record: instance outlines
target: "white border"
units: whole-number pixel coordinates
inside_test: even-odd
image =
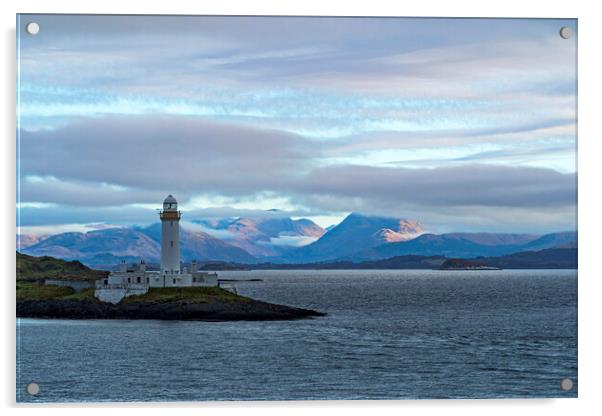
[[[230,0],[193,2],[189,0],[149,0],[141,1],[105,0],[99,2],[66,0],[5,0],[0,3],[3,41],[2,68],[3,96],[0,113],[3,121],[2,160],[2,233],[0,253],[4,274],[2,278],[2,358],[1,393],[3,407],[11,407],[10,414],[17,411],[27,414],[40,409],[48,415],[81,413],[72,405],[48,406],[15,406],[15,326],[14,322],[15,292],[14,285],[15,255],[15,20],[15,13],[201,14],[302,15],[486,17],[528,17],[579,18],[579,305],[579,399],[535,400],[467,400],[356,402],[228,402],[209,403],[106,405],[85,406],[90,415],[105,415],[109,408],[125,408],[128,413],[139,412],[148,415],[161,415],[174,406],[179,412],[198,415],[200,406],[202,414],[228,414],[243,413],[253,415],[301,415],[310,412],[323,416],[340,410],[351,416],[373,411],[383,414],[418,413],[456,415],[506,415],[510,413],[544,412],[548,415],[591,413],[602,408],[600,375],[601,329],[596,318],[602,316],[600,303],[596,301],[602,285],[598,249],[602,235],[600,225],[602,191],[599,182],[602,175],[598,159],[601,155],[600,100],[601,49],[602,15],[596,12],[594,1],[547,1],[534,4],[522,0],[486,1],[464,0],[445,1],[423,0],[410,2],[343,0],[300,0],[296,1],[272,0]]]

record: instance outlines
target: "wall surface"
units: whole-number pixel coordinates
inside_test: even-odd
[[[140,285],[136,287],[118,288],[96,288],[95,293],[95,297],[104,302],[115,304],[119,303],[123,298],[136,295],[142,295],[148,292],[148,287]]]

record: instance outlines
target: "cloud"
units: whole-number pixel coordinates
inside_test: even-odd
[[[337,166],[315,169],[294,189],[309,196],[306,204],[313,206],[325,206],[332,210],[353,210],[357,211],[386,208],[394,210],[402,204],[443,209],[454,207],[478,206],[487,209],[487,207],[545,207],[576,206],[576,174],[563,174],[550,169],[513,167],[474,164],[457,167],[448,167],[431,169],[387,168],[379,168],[364,166]]]
[[[504,140],[514,141],[501,135],[493,145],[472,149],[465,144],[456,146],[449,164],[440,166],[442,158],[434,162],[434,168],[423,167],[437,150],[429,150],[421,157],[419,149],[402,150],[410,161],[415,155],[413,168],[391,164],[389,159],[377,160],[377,153],[367,153],[360,142],[317,142],[295,135],[274,130],[212,122],[184,117],[118,117],[107,119],[93,119],[56,130],[21,133],[21,193],[23,220],[36,221],[35,216],[63,224],[69,214],[74,222],[153,222],[155,213],[147,207],[158,207],[166,194],[173,193],[193,220],[196,215],[225,217],[274,208],[284,209],[287,215],[302,216],[336,215],[352,211],[400,216],[411,210],[434,214],[457,207],[480,207],[485,211],[511,207],[534,211],[555,207],[559,210],[576,205],[576,174],[560,172],[542,167],[496,165],[477,163],[481,160],[523,159],[528,162],[538,161],[543,149],[559,149],[570,158],[572,154],[562,138],[540,143],[541,138],[525,142],[522,149],[503,146]],[[381,143],[381,153],[390,157],[404,154],[388,149],[394,145]],[[367,164],[353,164],[354,159],[367,159]],[[333,160],[331,156],[337,153],[345,157]],[[66,212],[64,206],[80,207]],[[208,209],[216,211],[219,215],[209,215]],[[43,204],[55,204],[42,211]]]
[[[299,247],[310,244],[318,240],[320,237],[300,236],[293,236],[282,235],[270,238],[269,242],[264,243],[274,246]]]
[[[23,132],[21,136],[20,159],[23,178],[21,196],[24,201],[54,201],[58,195],[69,203],[85,205],[112,204],[129,199],[130,203],[155,201],[165,193],[177,193],[182,200],[189,198],[193,192],[252,195],[264,188],[286,183],[302,166],[309,156],[306,140],[295,135],[270,130],[231,125],[187,118],[141,117],[129,118],[117,117],[109,119],[93,119],[58,130],[35,132]],[[98,187],[88,187],[91,182],[106,184],[100,193]],[[27,178],[39,178],[38,183]]]
[[[576,28],[575,20],[525,19],[435,19],[99,16],[35,15],[43,30],[35,37],[22,36],[20,44],[19,100],[20,146],[20,220],[27,224],[78,222],[144,223],[156,221],[153,209],[169,193],[175,194],[190,218],[260,213],[270,208],[282,208],[287,215],[335,218],[352,211],[417,218],[443,228],[447,226],[505,228],[511,219],[519,227],[553,227],[574,223],[576,199],[575,167],[576,36],[566,41],[557,36],[560,25]]]
[[[18,229],[18,234],[39,237],[43,237],[68,232],[75,232],[86,233],[86,232],[112,228],[117,228],[122,227],[118,225],[99,223],[89,223],[87,224],[73,223],[67,224],[58,224],[35,226],[23,226]]]
[[[101,222],[122,225],[136,225],[145,226],[159,221],[157,210],[161,207],[161,199],[147,205],[133,204],[114,206],[92,206],[70,205],[59,205],[43,208],[26,205],[18,209],[18,219],[21,226],[61,225],[67,223],[86,223]],[[273,212],[255,209],[248,209],[214,206],[201,208],[182,208],[184,217],[190,222],[200,219],[241,218],[278,218],[292,216],[298,218],[304,218],[318,212],[310,209]],[[334,218],[340,219],[340,216]]]
[[[17,225],[22,227],[73,224],[104,223],[118,225],[139,224],[146,225],[158,221],[158,214],[153,210],[128,205],[108,206],[89,206],[67,205],[57,205],[56,207],[50,208],[33,208],[25,206],[18,209]],[[156,208],[160,207],[160,200]]]
[[[380,168],[401,167],[444,167],[451,164],[474,164],[487,160],[502,164],[505,159],[525,167],[532,165],[545,167],[546,161],[574,172],[574,129],[569,125],[537,128],[531,132],[462,137],[443,135],[405,134],[356,137],[347,141],[319,142],[284,132],[183,117],[147,117],[137,116],[85,120],[61,129],[48,131],[22,132],[20,152],[21,174],[21,201],[26,202],[39,202],[81,205],[113,205],[137,203],[156,203],[168,193],[177,193],[181,203],[189,201],[194,208],[196,199],[202,201],[201,206],[237,206],[241,208],[281,208],[294,209],[294,204],[282,191],[305,180],[308,173],[325,166],[339,173],[342,165],[361,165]],[[370,174],[392,173],[390,169],[365,170]],[[560,156],[558,163],[548,154]]]
[[[56,205],[113,206],[124,205],[134,203],[159,203],[168,194],[155,190],[134,189],[119,185],[93,180],[67,179],[60,179],[51,175],[46,176],[24,175],[20,181],[20,198],[26,202],[21,203],[20,207],[42,207],[46,204]]]
[[[182,228],[188,231],[197,232],[202,232],[210,235],[216,238],[223,240],[227,240],[235,238],[236,236],[235,234],[227,230],[223,229],[216,229],[205,226],[201,224],[189,221],[181,221]]]
[[[577,43],[561,39],[556,32],[560,25],[575,26],[573,20],[407,19],[184,17],[134,17],[37,16],[46,30],[38,36],[21,38],[20,113],[22,123],[27,129],[52,128],[70,123],[73,118],[121,114],[146,115],[155,113],[219,118],[231,122],[252,124],[317,138],[333,138],[383,131],[502,129],[552,119],[575,118],[574,109],[576,70],[574,59]],[[73,36],[84,29],[90,36]]]

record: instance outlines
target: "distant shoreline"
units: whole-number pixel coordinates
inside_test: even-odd
[[[498,269],[548,269],[552,270],[577,269],[578,253],[577,248],[555,248],[536,251],[520,252],[497,257],[457,258],[449,258],[442,255],[405,255],[376,260],[355,261],[349,260],[338,260],[308,263],[274,263],[268,262],[252,264],[222,263],[223,268],[213,267],[211,271],[277,270],[384,270],[423,269],[428,270],[441,268],[446,264],[458,263],[462,266],[466,264],[482,267],[486,267]],[[216,267],[216,262],[211,265]]]

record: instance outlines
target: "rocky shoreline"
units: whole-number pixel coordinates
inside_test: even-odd
[[[325,314],[317,311],[275,304],[244,298],[244,300],[232,301],[224,301],[218,300],[205,303],[195,303],[182,300],[166,302],[142,301],[120,303],[115,305],[91,299],[75,300],[71,299],[18,300],[16,306],[17,317],[28,318],[63,319],[133,319],[166,320],[230,321],[291,320],[324,316]]]

